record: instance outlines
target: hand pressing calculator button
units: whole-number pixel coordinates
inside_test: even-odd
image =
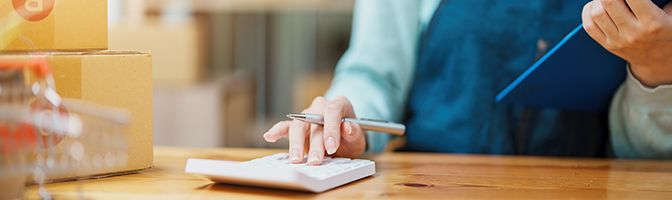
[[[295,164],[290,163],[287,152],[276,154],[243,162],[236,162],[216,160],[196,159],[188,159],[185,169],[185,172],[204,176],[215,182],[233,184],[278,188],[315,192],[319,193],[354,181],[375,174],[375,163],[369,160],[342,158],[325,158],[321,165],[315,166],[305,164],[307,163]]]

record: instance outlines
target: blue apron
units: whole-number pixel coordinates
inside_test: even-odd
[[[517,0],[513,1],[491,0],[443,0],[437,9],[427,29],[420,38],[416,73],[409,97],[406,122],[407,126],[406,146],[401,150],[455,153],[547,155],[566,156],[605,156],[607,151],[608,131],[607,113],[587,113],[569,112],[545,108],[533,108],[495,103],[495,96],[543,54],[546,49],[551,47],[580,22],[581,10],[586,1],[550,0]]]

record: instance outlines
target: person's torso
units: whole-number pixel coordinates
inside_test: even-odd
[[[495,103],[495,95],[527,68],[540,56],[580,22],[580,13],[585,1],[549,0],[533,0],[503,1],[491,0],[443,1],[435,12],[431,21],[419,42],[419,52],[416,72],[407,107],[407,144],[403,150],[462,153],[515,154],[589,156],[604,156],[607,137],[606,113],[597,114],[564,112],[550,109],[535,109]]]

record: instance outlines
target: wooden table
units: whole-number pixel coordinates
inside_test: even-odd
[[[376,175],[321,194],[317,194],[219,184],[214,184],[207,180],[183,172],[186,158],[197,158],[236,160],[241,161],[272,154],[283,150],[241,149],[195,149],[156,147],[155,152],[155,167],[137,174],[92,180],[50,184],[47,188],[56,199],[67,199],[78,198],[79,193],[88,199],[299,199],[325,198],[330,199],[386,198],[395,199],[493,198],[516,199],[672,199],[672,161],[644,161],[564,158],[431,154],[407,153],[390,153],[367,157],[376,161],[377,169]],[[31,185],[26,192],[28,198],[35,198],[37,188]],[[82,192],[77,192],[79,186]]]

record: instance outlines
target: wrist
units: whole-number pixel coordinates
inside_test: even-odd
[[[631,64],[630,69],[633,76],[642,83],[646,87],[654,88],[658,86],[668,84],[672,84],[672,66],[650,66]]]

